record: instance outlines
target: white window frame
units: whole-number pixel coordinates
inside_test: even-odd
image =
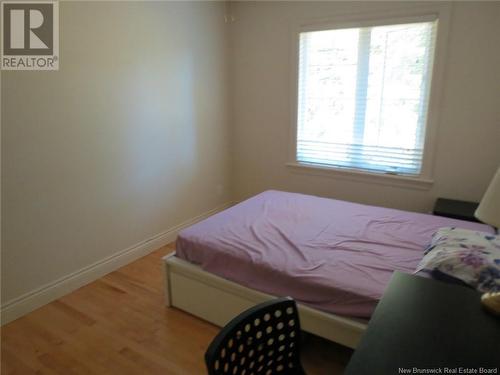
[[[289,155],[287,165],[292,172],[309,174],[396,186],[420,189],[430,189],[433,184],[433,169],[437,129],[439,121],[440,103],[442,92],[449,26],[450,22],[451,5],[440,3],[428,3],[417,6],[408,6],[398,9],[391,9],[384,11],[341,14],[326,18],[313,20],[299,20],[293,24],[291,36],[291,67],[290,71],[291,93],[290,103],[291,113],[291,122]],[[318,165],[297,161],[296,154],[297,150],[299,58],[300,33],[305,32],[326,30],[342,28],[353,28],[423,21],[436,18],[438,21],[433,64],[431,86],[429,92],[429,102],[425,132],[424,147],[421,171],[419,175],[411,176],[366,171],[352,168],[343,168],[334,166]]]

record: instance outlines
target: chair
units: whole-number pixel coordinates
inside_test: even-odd
[[[214,339],[205,353],[205,360],[209,375],[263,375],[281,374],[286,375],[305,374],[300,361],[300,325],[298,313],[295,301],[286,297],[274,300],[268,301],[253,307],[242,313],[227,324]]]

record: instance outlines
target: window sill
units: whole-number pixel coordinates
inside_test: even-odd
[[[398,175],[375,173],[350,169],[346,169],[295,162],[290,162],[286,164],[289,169],[296,173],[329,177],[338,179],[342,179],[360,182],[378,184],[396,187],[407,188],[421,190],[428,190],[432,187],[434,182],[433,180],[420,177],[413,177]]]

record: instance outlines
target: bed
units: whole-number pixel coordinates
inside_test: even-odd
[[[305,195],[278,191],[266,191],[190,227],[180,232],[176,244],[176,253],[165,258],[166,303],[222,326],[244,309],[264,300],[278,296],[292,296],[298,303],[303,329],[349,347],[355,347],[394,270],[412,273],[422,258],[424,249],[437,229],[448,226],[493,233],[493,228],[483,224]]]

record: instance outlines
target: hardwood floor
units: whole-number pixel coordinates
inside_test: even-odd
[[[117,374],[121,375],[174,374],[205,374],[203,356],[207,346],[218,331],[218,327],[173,308],[166,308],[163,303],[163,293],[161,257],[173,250],[173,245],[168,245],[148,255],[21,318],[2,327],[1,334],[1,375],[58,374],[64,375],[83,374]],[[308,374],[341,374],[352,350],[313,336],[306,336],[303,349],[303,361]]]

